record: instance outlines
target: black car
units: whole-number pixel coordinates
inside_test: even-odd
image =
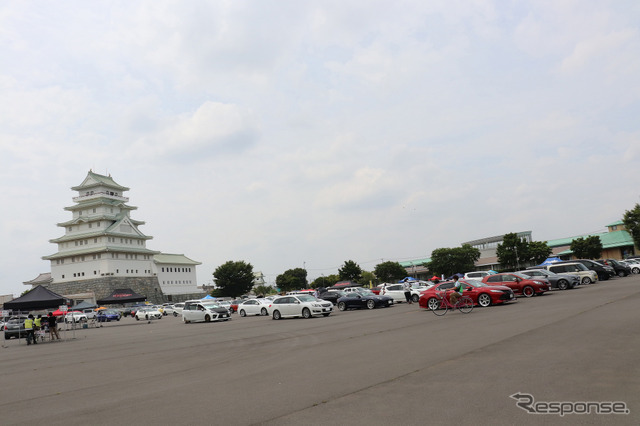
[[[551,285],[552,289],[564,290],[573,288],[579,285],[581,280],[579,275],[557,274],[544,269],[535,269],[531,268],[526,270],[520,271],[518,273],[534,278],[538,277],[547,279]]]
[[[373,309],[377,307],[388,307],[393,305],[393,298],[386,296],[375,295],[373,292],[364,292],[361,291],[357,292],[351,292],[338,299],[337,304],[339,310],[344,311],[348,309],[357,309],[364,308]]]
[[[573,260],[557,262],[554,264],[573,263],[581,263],[587,267],[587,268],[596,272],[600,281],[607,280],[611,277],[615,275],[614,269],[609,266],[604,265],[593,260],[587,259],[576,259]]]
[[[607,266],[611,266],[614,270],[616,275],[623,277],[627,276],[631,274],[631,268],[627,266],[620,263],[614,259],[606,259],[597,261]]]
[[[338,299],[346,295],[347,294],[343,291],[339,290],[334,290],[330,291],[327,291],[323,292],[318,295],[318,298],[324,300],[331,302],[333,305],[337,305],[338,301]]]

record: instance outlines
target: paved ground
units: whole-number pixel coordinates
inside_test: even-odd
[[[637,356],[640,348],[640,277],[634,276],[524,300],[504,306],[476,309],[467,316],[456,311],[440,318],[411,304],[370,311],[339,312],[327,318],[274,320],[264,317],[235,318],[228,323],[184,324],[172,316],[149,324],[127,318],[102,328],[77,331],[73,340],[28,346],[11,339],[0,350],[0,375],[4,389],[0,407],[1,424],[99,425],[116,424],[222,424],[313,425],[338,424],[361,425],[466,424],[640,424],[640,369]],[[624,401],[632,413],[628,415],[533,415],[521,410],[509,396],[517,392],[532,394],[536,401]]]

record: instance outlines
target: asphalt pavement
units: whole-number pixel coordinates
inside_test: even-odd
[[[638,350],[640,346],[640,276],[630,276],[497,306],[475,309],[470,313],[450,312],[440,318],[416,305],[399,304],[385,309],[337,312],[325,318],[273,320],[267,317],[238,317],[226,323],[183,324],[180,318],[168,317],[149,323],[128,318],[96,328],[78,330],[65,341],[27,346],[24,341],[5,341],[0,352],[0,372],[4,389],[0,412],[1,424],[97,425],[118,424],[332,425],[523,424],[638,425],[640,418]],[[590,401],[590,414],[531,414],[526,410],[583,410]],[[595,414],[596,408],[605,410],[615,402],[629,414]]]

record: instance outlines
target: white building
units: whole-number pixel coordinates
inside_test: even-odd
[[[130,217],[130,212],[138,208],[127,204],[129,199],[122,194],[130,189],[117,184],[112,178],[89,171],[81,185],[70,188],[79,193],[73,200],[75,204],[64,209],[72,213],[71,220],[56,224],[65,230],[65,235],[49,241],[57,245],[58,252],[42,258],[51,262],[50,285],[66,288],[65,283],[74,284],[92,280],[97,280],[123,283],[123,279],[145,279],[154,287],[156,280],[165,295],[192,294],[201,293],[202,289],[197,289],[196,266],[202,263],[190,259],[183,255],[166,254],[146,248],[146,242],[153,238],[142,233],[138,227],[146,222],[136,220]],[[36,279],[24,283],[37,285]]]

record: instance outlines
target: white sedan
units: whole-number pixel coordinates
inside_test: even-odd
[[[273,301],[262,299],[249,299],[241,303],[238,307],[238,312],[241,317],[244,317],[248,315],[268,315],[268,305]]]
[[[138,309],[134,316],[137,321],[142,319],[146,320],[157,319],[161,319],[163,315],[157,308],[153,307],[143,307],[145,308]]]
[[[269,314],[275,320],[288,317],[297,317],[310,318],[313,316],[329,316],[333,309],[332,303],[318,299],[311,295],[289,295],[276,298],[267,308]]]
[[[87,316],[83,313],[78,311],[71,311],[73,312],[68,312],[65,316],[65,323],[70,323],[87,322],[88,320]]]

